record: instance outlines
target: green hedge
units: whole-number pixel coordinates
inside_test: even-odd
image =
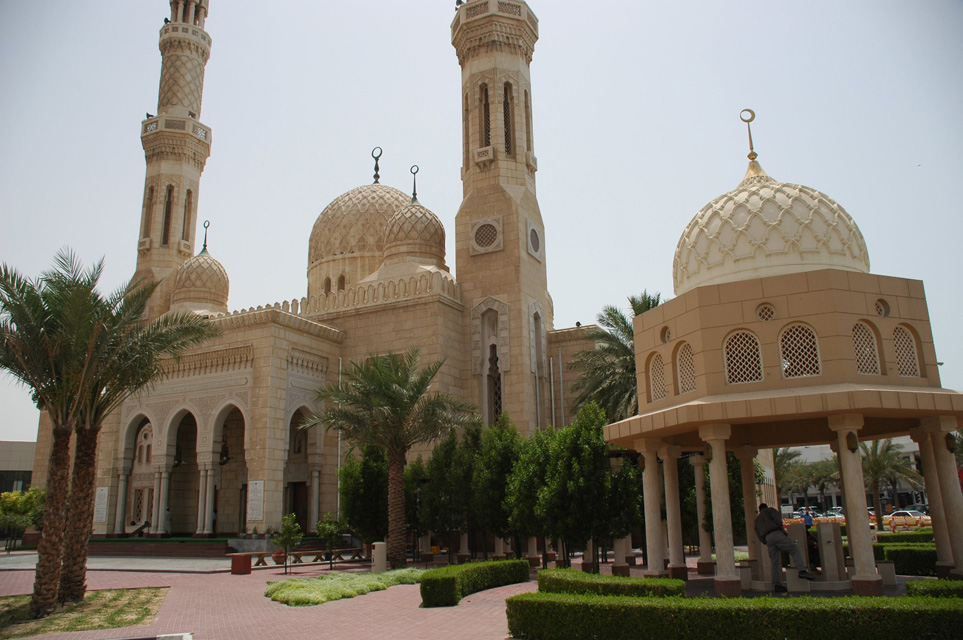
[[[929,543],[934,541],[934,534],[932,529],[926,529],[922,531],[889,533],[882,532],[877,535],[878,542],[887,544],[896,543]]]
[[[554,569],[538,571],[538,592],[600,595],[605,596],[667,597],[672,596],[685,597],[685,582],[679,579],[626,577],[594,574],[590,574],[571,569]]]
[[[913,580],[905,582],[908,596],[922,596],[948,598],[963,598],[963,581],[955,580]]]
[[[935,544],[902,544],[898,545],[886,545],[885,552],[885,560],[893,561],[896,573],[900,575],[927,576],[936,575],[936,568],[937,556]]]
[[[875,640],[892,636],[895,630],[906,630],[916,640],[943,640],[958,636],[963,624],[963,607],[951,599],[916,597],[892,598],[847,597],[843,598],[679,598],[643,598],[532,593],[507,598],[506,607],[510,636],[530,640],[593,640],[600,639],[667,640],[703,640],[707,639],[768,640],[775,638],[808,638],[819,634],[819,629],[831,629],[831,636],[850,640]]]
[[[427,571],[422,575],[420,588],[423,606],[427,607],[456,606],[462,598],[470,594],[500,586],[528,581],[530,577],[530,566],[527,559],[517,560],[480,562],[449,566]]]
[[[929,573],[918,573],[901,571],[899,563],[896,567],[896,573],[904,575],[935,575],[935,543],[889,542],[884,543],[878,542],[872,545],[874,557],[877,562],[889,560],[894,560],[894,558],[888,557],[888,550],[893,549],[897,550],[904,549],[912,549],[914,554],[921,550],[932,552],[932,566],[928,569]],[[849,544],[843,546],[845,558],[851,557],[849,550]],[[919,560],[925,563],[925,558],[930,556],[927,555]],[[912,568],[912,564],[903,566]],[[914,567],[911,571],[918,571]]]

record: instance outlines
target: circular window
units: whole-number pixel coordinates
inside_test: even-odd
[[[497,239],[498,232],[495,226],[489,223],[485,223],[477,228],[474,236],[475,242],[479,247],[484,248],[492,246]]]
[[[530,233],[530,241],[532,249],[534,253],[538,253],[540,249],[540,239],[537,230],[532,229]]]
[[[671,330],[667,327],[663,327],[660,334],[662,343],[668,343],[671,339]]]
[[[889,316],[890,312],[890,308],[887,302],[882,299],[876,300],[875,308],[876,312],[879,317],[885,317]]]
[[[757,309],[756,314],[759,320],[765,322],[771,321],[775,315],[775,311],[773,306],[769,304],[761,304]]]

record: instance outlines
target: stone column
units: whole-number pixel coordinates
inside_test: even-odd
[[[119,536],[126,535],[126,503],[128,479],[128,474],[126,470],[122,469],[118,474],[118,485],[116,505],[114,535]]]
[[[754,580],[764,580],[768,577],[761,575],[760,559],[762,554],[760,543],[754,532],[754,521],[758,511],[758,501],[755,489],[755,472],[754,461],[758,451],[755,447],[748,446],[740,446],[734,451],[740,462],[741,477],[743,489],[744,515],[746,524],[748,552]],[[779,510],[778,503],[773,507]]]
[[[706,461],[702,454],[689,457],[689,462],[694,467],[695,487],[700,554],[697,564],[697,574],[702,575],[713,575],[715,563],[712,559],[712,539],[710,534],[703,526],[706,520],[705,481],[705,467]]]
[[[647,565],[643,576],[658,576],[665,575],[664,564],[664,553],[663,530],[661,524],[661,501],[662,489],[659,483],[659,476],[657,452],[659,441],[641,440],[636,443],[635,448],[641,452],[644,463],[643,474],[643,490],[646,539],[646,552]]]
[[[930,433],[939,480],[940,492],[954,566],[950,573],[950,577],[963,580],[963,498],[955,458],[946,445],[946,436],[957,428],[957,419],[952,416],[941,416],[934,418],[924,418],[921,422],[923,429]]]
[[[148,530],[148,535],[156,534],[159,529],[159,524],[162,518],[160,513],[160,509],[159,505],[161,489],[161,471],[155,471],[154,475],[153,492],[151,508],[150,523]]]
[[[709,470],[712,499],[713,523],[716,553],[716,576],[714,580],[714,588],[717,596],[741,596],[741,578],[736,571],[734,557],[734,548],[731,517],[725,442],[731,435],[731,426],[727,424],[702,425],[699,430],[700,437],[708,446],[712,454],[709,463]]]
[[[198,471],[198,498],[196,524],[196,529],[193,537],[202,537],[204,533],[206,496],[207,487],[206,480],[206,471],[201,464]]]
[[[937,575],[944,578],[948,576],[954,565],[953,556],[942,499],[941,489],[934,450],[934,445],[930,433],[921,428],[914,428],[909,432],[912,439],[918,444],[922,464],[922,468],[927,495],[938,499],[929,499],[930,513],[933,526],[937,553]]]
[[[850,551],[854,564],[854,571],[851,581],[854,595],[882,595],[882,580],[876,571],[868,520],[865,487],[859,450],[851,451],[847,443],[847,436],[854,440],[858,431],[863,425],[863,416],[858,414],[829,415],[828,422],[829,426],[837,435],[837,444],[843,485],[845,490],[846,502],[847,533]]]
[[[215,477],[213,468],[208,467],[206,470],[206,485],[207,483],[204,525],[204,535],[212,536],[216,535],[215,526],[213,515],[215,492],[214,485]]]
[[[159,504],[158,525],[156,533],[159,535],[169,535],[168,526],[167,515],[169,508],[169,497],[170,471],[164,470],[161,474],[161,492]]]
[[[313,528],[315,523],[320,519],[319,511],[320,503],[321,469],[311,469],[311,476],[309,496],[308,521],[308,525]]]
[[[460,534],[459,546],[459,550],[457,558],[458,563],[466,562],[470,559],[469,538],[469,534],[464,532]]]
[[[663,460],[663,472],[665,487],[665,491],[668,551],[669,555],[669,574],[671,578],[687,579],[687,570],[684,554],[678,472],[678,461],[681,454],[681,447],[674,445],[667,445],[660,448],[660,456]]]
[[[537,541],[537,537],[530,537],[528,540],[528,547],[527,558],[529,559],[530,565],[534,567],[538,566],[540,560],[537,547],[538,545]]]

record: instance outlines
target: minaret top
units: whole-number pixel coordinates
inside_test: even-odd
[[[203,29],[207,17],[209,13],[209,0],[170,0],[171,16],[165,20],[165,24],[173,23],[186,24],[198,27]]]
[[[477,55],[493,51],[513,52],[524,56],[527,61],[531,62],[535,43],[538,39],[538,19],[526,3],[521,0],[469,0],[456,7],[455,17],[451,25],[452,43],[456,50],[461,65]],[[487,24],[491,28],[483,28]]]

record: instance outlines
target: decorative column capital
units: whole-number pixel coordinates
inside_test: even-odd
[[[700,453],[696,455],[690,456],[688,459],[690,465],[694,467],[704,467],[707,463],[703,454]]]
[[[846,430],[857,431],[861,429],[864,425],[864,418],[862,414],[839,414],[828,416],[828,426],[833,432],[838,432]]]
[[[712,440],[728,440],[731,436],[731,425],[723,423],[717,423],[715,424],[707,424],[699,427],[699,436],[703,441],[708,442]]]
[[[744,445],[738,447],[733,450],[737,458],[741,461],[750,461],[756,457],[758,453],[758,449],[748,445]]]
[[[678,459],[681,455],[682,451],[682,447],[678,445],[664,445],[659,448],[659,456],[665,461],[673,461]]]
[[[954,431],[959,428],[956,416],[938,416],[922,418],[920,422],[920,428],[925,431],[932,434],[942,434]]]

